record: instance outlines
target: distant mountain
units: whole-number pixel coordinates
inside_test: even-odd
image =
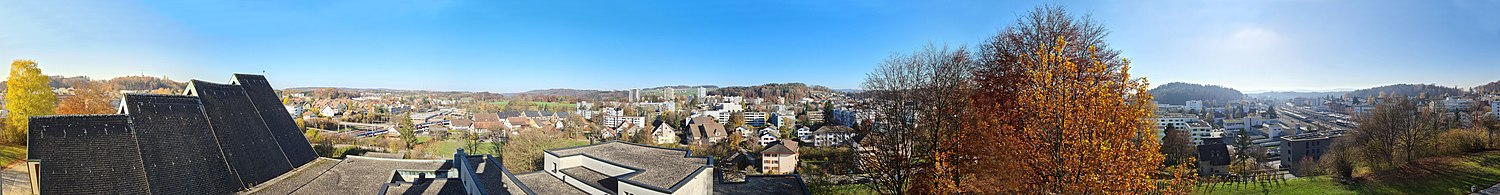
[[[1213,102],[1224,103],[1242,99],[1246,96],[1239,91],[1231,88],[1229,88],[1213,85],[1208,85],[1176,82],[1172,82],[1159,86],[1148,91],[1154,96],[1155,102],[1163,104],[1172,104],[1181,105],[1190,100],[1202,100],[1208,102]]]
[[[1483,85],[1477,86],[1472,88],[1471,91],[1482,93],[1500,93],[1500,81],[1494,81],[1496,82],[1491,82]]]
[[[1378,96],[1382,93],[1392,96],[1396,95],[1408,97],[1416,97],[1424,93],[1431,97],[1439,97],[1443,95],[1459,95],[1463,93],[1461,89],[1440,86],[1432,84],[1393,84],[1395,85],[1390,85],[1352,91],[1347,94],[1347,96],[1360,97],[1371,97]]]

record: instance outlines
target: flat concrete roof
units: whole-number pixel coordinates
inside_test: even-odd
[[[615,141],[604,143],[579,147],[550,150],[546,151],[561,157],[576,155],[585,155],[618,165],[639,169],[640,171],[631,175],[622,176],[619,180],[627,180],[653,186],[662,189],[670,189],[680,182],[688,178],[704,166],[709,166],[710,159],[705,157],[697,157],[689,156],[690,151],[633,144]]]

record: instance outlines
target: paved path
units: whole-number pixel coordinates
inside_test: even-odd
[[[1489,195],[1500,195],[1500,184],[1496,184],[1496,185],[1490,187],[1486,189],[1483,189],[1477,192],[1470,194]]]
[[[31,192],[28,173],[26,171],[24,163],[18,163],[0,172],[0,179],[3,179],[3,190],[3,194],[30,194]]]

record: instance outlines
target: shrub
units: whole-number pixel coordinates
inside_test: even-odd
[[[1486,133],[1482,130],[1476,129],[1455,129],[1443,133],[1439,135],[1438,140],[1439,147],[1438,148],[1439,155],[1457,155],[1467,153],[1480,151],[1484,149]]]

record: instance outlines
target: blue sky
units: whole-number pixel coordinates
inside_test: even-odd
[[[669,85],[751,85],[775,82],[801,82],[839,88],[858,88],[866,73],[891,54],[910,52],[929,43],[974,46],[1043,1],[945,1],[940,3],[885,1],[327,1],[20,1],[4,0],[0,2],[0,60],[35,59],[46,73],[104,78],[126,75],[166,76],[178,80],[192,78],[223,82],[234,72],[266,74],[276,87],[324,86],[510,92],[552,88],[615,89]],[[1077,13],[1090,13],[1111,29],[1110,43],[1135,62],[1132,73],[1158,84],[1175,81],[1224,85],[1245,91],[1361,88],[1396,83],[1425,83],[1469,87],[1500,79],[1500,14],[1500,2],[1483,0],[1424,1],[1110,1],[1069,1],[1064,4]]]

